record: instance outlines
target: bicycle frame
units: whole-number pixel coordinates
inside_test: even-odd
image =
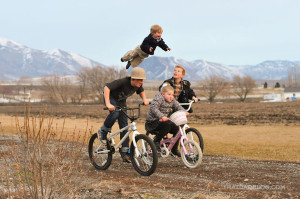
[[[188,126],[187,124],[184,124],[183,127],[179,126],[179,130],[176,135],[170,138],[164,139],[161,141],[161,144],[169,150],[167,151],[171,151],[173,147],[178,140],[179,139],[180,139],[180,143],[183,149],[185,155],[186,153],[187,155],[187,151],[184,146],[184,140],[188,140],[188,139],[186,135],[185,130],[186,128],[187,130]],[[169,145],[170,146],[166,147],[166,143],[169,143]]]
[[[135,122],[132,122],[127,126],[115,132],[111,133],[110,132],[107,136],[107,140],[110,140],[113,148],[115,149],[119,148],[120,145],[125,141],[128,136],[129,138],[130,133],[133,132],[132,137],[133,138],[137,135],[140,134],[137,130]],[[128,131],[120,141],[116,144],[114,138],[116,136],[127,129]],[[111,151],[109,150],[104,150],[100,152],[98,153],[106,153]],[[133,139],[132,140],[135,147],[136,149],[136,143],[135,139]],[[139,153],[138,150],[137,153]],[[141,154],[136,154],[139,155]]]
[[[129,119],[131,120],[131,123],[115,132],[111,133],[108,133],[107,138],[108,141],[111,141],[111,146],[115,149],[119,148],[120,145],[129,137],[130,133],[134,132],[133,133],[132,135],[132,139],[134,146],[135,150],[137,147],[135,137],[136,135],[140,134],[137,130],[136,123],[133,121],[136,119],[140,116],[140,106],[143,104],[139,104],[139,107],[137,108],[131,108],[127,110],[139,109],[138,110],[138,117],[135,118],[134,116],[132,117],[128,116],[127,113],[124,112]],[[116,136],[122,132],[126,131],[127,129],[128,131],[120,141],[116,144],[114,138]],[[111,151],[112,150],[104,150],[102,151],[97,153],[107,153]],[[139,151],[137,150],[135,154],[138,156],[140,155]],[[103,110],[107,110],[106,106]],[[122,111],[122,109],[118,109],[118,111]]]

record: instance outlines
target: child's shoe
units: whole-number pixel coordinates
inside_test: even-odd
[[[121,57],[121,62],[126,62],[122,59]]]
[[[131,64],[131,61],[128,61],[126,67],[127,70],[130,66]]]
[[[99,140],[102,141],[106,140],[107,138],[107,132],[104,131],[100,128],[97,133],[98,137]]]
[[[123,162],[131,163],[130,158],[130,151],[129,147],[123,147],[119,149],[120,154],[123,160]]]
[[[154,142],[155,145],[158,153],[162,152],[161,151],[160,142]]]

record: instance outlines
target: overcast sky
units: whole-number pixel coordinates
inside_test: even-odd
[[[169,53],[158,48],[155,52],[155,56],[174,56],[190,61],[199,59],[231,65],[257,64],[266,60],[281,60],[300,61],[300,0],[175,0],[154,0],[150,1],[136,0],[53,0],[49,1],[33,0],[0,0],[0,37],[8,38],[31,48],[43,50],[60,49],[80,54],[106,65],[124,65],[120,61],[121,56],[126,52],[136,47],[149,34],[151,25],[156,24],[161,25],[164,31],[162,37],[172,50]]]

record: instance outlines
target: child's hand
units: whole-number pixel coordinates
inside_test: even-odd
[[[115,108],[112,104],[108,104],[107,107],[109,110],[110,111],[116,110],[115,109]]]
[[[171,51],[171,48],[167,48],[168,51]]]
[[[153,48],[151,46],[149,49],[149,52],[152,52]]]
[[[196,104],[198,101],[199,100],[195,97],[191,98],[195,101]]]
[[[144,105],[149,105],[149,101],[147,99],[143,101]]]
[[[160,121],[164,122],[169,120],[169,118],[164,116],[158,121]]]
[[[191,114],[189,112],[185,112],[186,116],[189,116]]]

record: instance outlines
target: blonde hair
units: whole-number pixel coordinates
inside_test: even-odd
[[[182,71],[183,76],[185,76],[185,70],[182,66],[178,65],[176,65],[175,68],[179,68],[183,70]]]
[[[165,86],[161,88],[161,93],[165,93],[169,91],[174,91],[174,88],[172,86],[168,85]]]
[[[158,32],[162,33],[163,31],[163,29],[161,28],[162,27],[156,24],[154,25],[152,25],[150,31],[152,34]]]

